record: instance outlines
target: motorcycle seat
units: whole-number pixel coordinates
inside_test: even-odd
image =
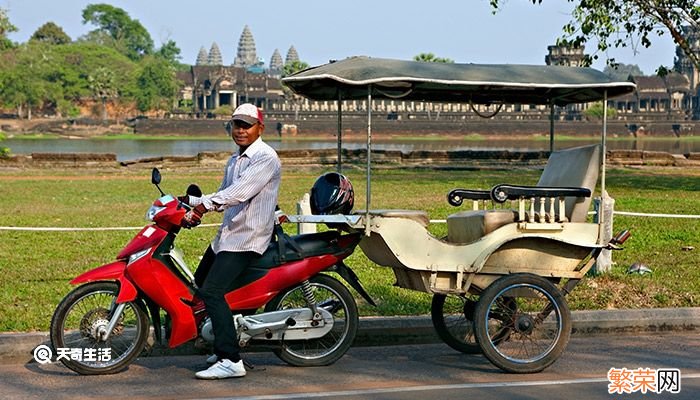
[[[332,254],[339,250],[335,244],[340,236],[340,232],[334,230],[329,231],[291,236],[283,236],[281,239],[279,234],[275,235],[275,240],[272,240],[263,254],[250,265],[252,267],[269,269],[290,261],[300,260],[304,258],[326,254]],[[280,247],[280,239],[285,243]],[[282,254],[280,254],[280,248],[282,248]]]

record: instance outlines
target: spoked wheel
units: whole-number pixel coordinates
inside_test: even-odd
[[[93,282],[78,287],[68,294],[58,306],[52,318],[50,330],[51,341],[57,358],[70,369],[84,375],[110,374],[118,372],[130,364],[143,351],[149,332],[149,320],[142,304],[133,302],[126,303],[122,314],[107,340],[103,340],[102,336],[108,327],[112,314],[116,308],[115,302],[119,288],[118,284],[113,282]]]
[[[500,278],[491,284],[481,295],[475,311],[475,331],[477,340],[484,354],[494,365],[508,372],[519,373],[529,373],[540,372],[556,361],[567,345],[571,332],[571,316],[563,295],[556,286],[544,278],[530,274],[511,274]]]
[[[308,340],[282,340],[281,348],[274,351],[278,357],[289,364],[296,366],[320,366],[332,364],[345,354],[353,342],[356,335],[359,322],[357,307],[353,296],[345,286],[337,280],[327,275],[317,275],[309,280],[318,307],[330,312],[334,317],[334,321],[332,329],[322,337]],[[281,293],[266,305],[265,311],[270,311],[308,307],[301,286],[297,286]]]
[[[448,345],[454,349],[466,354],[476,354],[481,353],[481,349],[476,340],[473,324],[474,313],[478,297],[474,296],[454,295],[434,294],[431,307],[431,317],[433,325],[439,337]]]

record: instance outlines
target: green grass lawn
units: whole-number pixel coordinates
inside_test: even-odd
[[[630,228],[633,234],[624,251],[613,254],[616,265],[610,274],[586,278],[568,298],[571,309],[591,309],[700,306],[700,271],[698,255],[700,251],[700,220],[615,216],[615,229]],[[50,170],[0,171],[0,187],[2,191],[2,226],[108,227],[123,226],[139,227],[145,225],[144,214],[158,193],[150,183],[150,170],[83,170],[72,171]],[[80,273],[112,260],[136,231],[47,232],[0,231],[0,331],[47,330],[55,306],[72,287],[67,282]],[[445,194],[453,188],[488,188],[497,183],[535,184],[540,170],[493,171],[376,170],[373,176],[372,208],[397,208],[427,210],[432,219],[443,219],[449,214],[460,210],[448,205]],[[616,200],[616,210],[655,213],[700,214],[700,171],[665,168],[608,170],[608,191]],[[359,300],[362,315],[429,314],[430,295],[394,287],[392,270],[372,264],[358,249],[347,261],[380,307],[374,308]],[[163,191],[179,194],[192,182],[198,183],[206,193],[217,189],[221,178],[221,170],[165,168],[163,172]],[[294,213],[296,201],[309,189],[322,169],[285,170],[280,195],[280,206],[289,213]],[[187,262],[193,269],[216,229],[203,227],[180,233],[177,244],[185,251]],[[356,208],[364,208],[365,199],[364,171],[351,170],[348,174],[356,189]],[[644,262],[655,272],[650,276],[631,276],[624,273],[633,262]],[[445,224],[432,224],[430,229],[436,236],[445,236]],[[205,216],[205,223],[220,222],[220,214]],[[683,251],[690,245],[696,250]]]

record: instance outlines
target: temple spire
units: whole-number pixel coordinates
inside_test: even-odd
[[[278,49],[275,49],[272,56],[271,57],[270,61],[269,68],[271,74],[276,75],[281,74],[282,71],[284,66],[283,60],[280,53]]]
[[[240,37],[236,56],[233,65],[239,67],[248,67],[256,65],[258,61],[254,39],[249,27],[246,24]]]
[[[223,61],[221,53],[219,48],[216,42],[213,42],[213,43],[209,52],[208,60],[208,64],[211,65],[223,65]]]
[[[207,52],[205,48],[202,46],[199,51],[196,61],[195,65],[207,65],[208,63],[209,57]]]
[[[293,45],[289,48],[289,49],[287,53],[285,61],[285,65],[296,61],[300,61],[299,55],[298,55],[297,51]]]

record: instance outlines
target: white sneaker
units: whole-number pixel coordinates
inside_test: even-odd
[[[218,358],[216,354],[213,354],[206,359],[206,363],[211,364],[213,364],[217,362],[218,360]]]
[[[246,375],[246,371],[242,359],[235,363],[227,359],[224,359],[217,362],[205,370],[197,372],[195,375],[197,379],[223,379],[237,377],[242,377]]]

